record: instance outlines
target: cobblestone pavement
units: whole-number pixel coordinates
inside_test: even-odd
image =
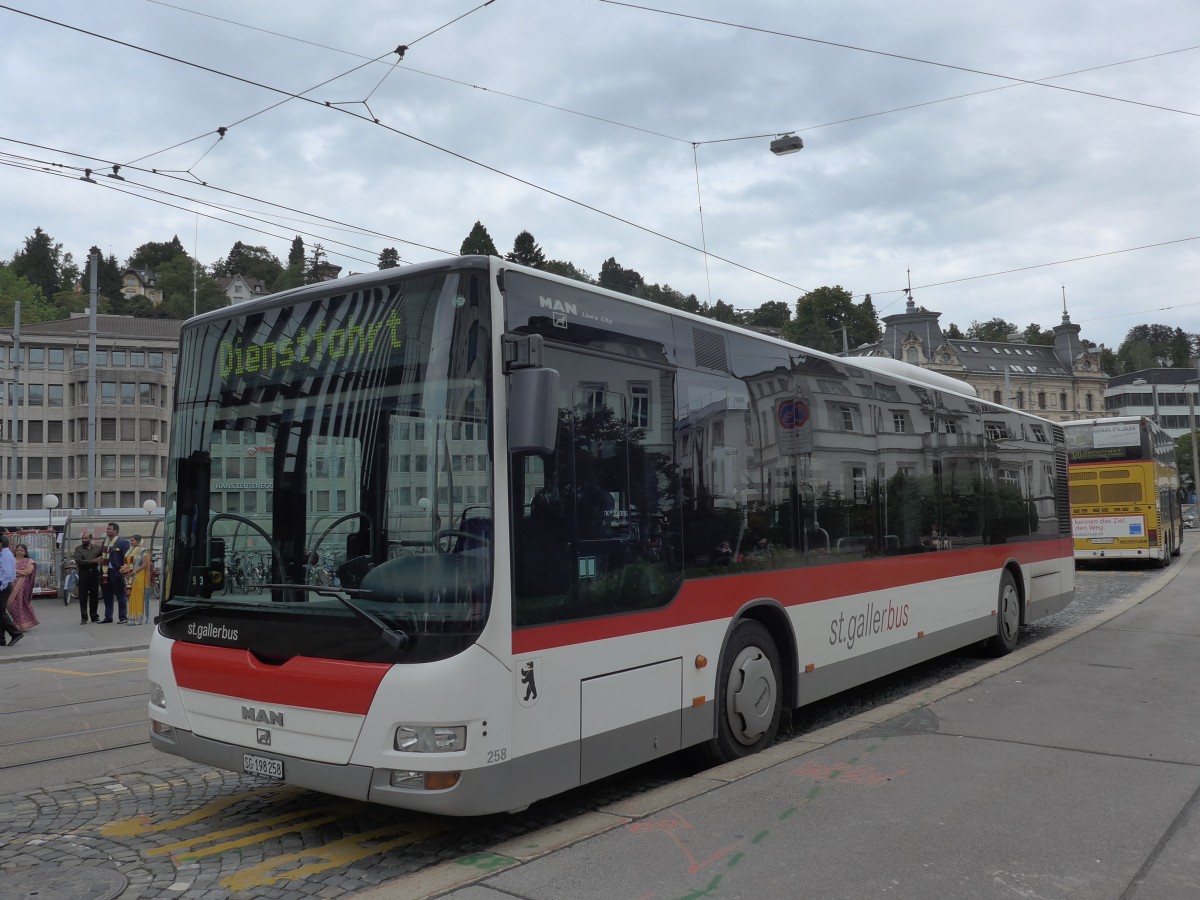
[[[465,820],[430,817],[346,800],[211,770],[165,756],[148,766],[81,783],[46,786],[33,793],[0,799],[0,885],[39,900],[176,897],[239,900],[243,898],[335,898],[450,859],[472,867],[487,868],[491,863],[488,847],[699,771],[699,765],[677,756],[544,801],[523,813]],[[963,650],[812,705],[798,713],[784,741],[953,677],[987,661]],[[1068,609],[1025,630],[1022,641],[1036,642],[1094,615],[1149,584],[1157,572],[1133,568],[1122,570],[1081,570],[1075,602]]]

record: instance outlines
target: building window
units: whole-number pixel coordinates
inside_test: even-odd
[[[135,438],[137,419],[123,418],[120,419],[120,428],[121,440],[126,442],[133,441]]]
[[[906,362],[913,365],[919,365],[919,355],[917,349],[909,347],[905,352],[906,358]]]
[[[110,478],[116,477],[116,471],[117,457],[113,454],[103,454],[100,459],[101,477]]]
[[[63,423],[61,420],[52,420],[47,422],[47,435],[46,439],[48,443],[62,443],[64,438]]]
[[[1003,405],[1003,396],[1001,390],[994,390],[993,395],[993,402],[999,405]]]
[[[1039,424],[1030,425],[1033,438],[1036,442],[1043,443],[1048,443],[1047,437],[1043,426]]]
[[[907,422],[907,414],[901,411],[892,411],[893,432],[898,433],[905,433],[908,431]]]
[[[859,410],[857,406],[839,405],[836,408],[841,426],[841,430],[848,432],[861,432]]]
[[[136,401],[136,386],[134,383],[120,382],[120,403],[123,405],[134,405]]]
[[[649,428],[650,420],[650,384],[645,382],[636,382],[630,384],[631,399],[630,424],[636,428]]]
[[[1046,409],[1046,396],[1045,392],[1038,392],[1038,405],[1039,409]]]
[[[867,480],[866,467],[855,467],[851,468],[851,478],[853,499],[857,502],[865,502],[867,494]]]
[[[117,382],[105,381],[101,383],[101,404],[114,405],[117,403]]]
[[[120,457],[120,474],[122,478],[127,478],[134,477],[135,473],[135,456],[131,454],[122,454]]]
[[[118,438],[116,429],[117,421],[115,418],[102,418],[100,421],[100,439],[103,441],[114,441]]]
[[[27,439],[29,443],[43,443],[43,435],[44,423],[39,420],[32,420],[28,422],[27,431]]]
[[[65,350],[62,348],[50,348],[48,351],[48,368],[52,371],[64,371]]]
[[[51,407],[62,408],[64,404],[64,396],[63,385],[59,384],[52,384],[47,386],[47,406]]]
[[[47,460],[47,479],[61,479],[63,476],[63,459],[60,457],[49,457]]]
[[[1064,392],[1060,392],[1059,397],[1059,401],[1060,409],[1065,410],[1067,409],[1067,394]]]
[[[29,457],[27,460],[27,477],[31,479],[41,479],[43,476],[43,459],[40,457]]]
[[[1018,409],[1025,409],[1025,395],[1023,391],[1018,391],[1016,395],[1016,405]]]
[[[40,384],[28,384],[28,406],[45,406],[45,386]]]
[[[1085,402],[1086,408],[1089,412],[1093,410],[1093,396],[1090,392],[1086,395]]]

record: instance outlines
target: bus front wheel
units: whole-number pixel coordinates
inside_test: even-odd
[[[742,621],[734,628],[723,656],[724,661],[718,682],[716,736],[706,747],[706,755],[714,762],[730,761],[758,752],[772,743],[778,731],[782,713],[781,668],[778,650],[767,628],[759,622],[747,619]]]
[[[991,655],[999,657],[1010,653],[1017,645],[1019,637],[1021,597],[1015,580],[1010,571],[1005,570],[1001,576],[997,605],[997,633],[987,641],[986,648]]]

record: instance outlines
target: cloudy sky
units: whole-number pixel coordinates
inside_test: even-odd
[[[916,301],[962,327],[996,317],[1050,328],[1060,321],[1063,298],[1086,338],[1116,347],[1131,326],[1149,321],[1200,333],[1200,5],[1193,0],[978,0],[970,3],[657,0],[626,4],[596,0],[389,0],[255,0],[0,0],[0,258],[9,259],[38,225],[81,261],[94,243],[123,262],[139,244],[177,236],[205,264],[224,256],[235,241],[263,245],[284,260],[297,232],[349,272],[374,268],[380,250],[393,245],[407,262],[455,254],[476,219],[482,221],[503,254],[521,230],[530,230],[550,258],[567,260],[595,276],[609,256],[653,282],[746,309],[832,283],[872,297],[883,316],[902,311],[909,269]],[[769,153],[770,139],[788,131],[803,137],[804,150],[784,157]],[[78,180],[91,166],[96,185]],[[105,177],[117,163],[124,181]]]

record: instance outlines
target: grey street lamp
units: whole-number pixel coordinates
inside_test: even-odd
[[[796,135],[790,133],[779,136],[770,142],[770,151],[776,155],[785,155],[797,152],[802,149],[804,145],[802,139]]]
[[[47,509],[48,519],[48,529],[52,529],[52,511],[60,506],[60,498],[54,494],[46,494],[43,498],[43,506]]]

